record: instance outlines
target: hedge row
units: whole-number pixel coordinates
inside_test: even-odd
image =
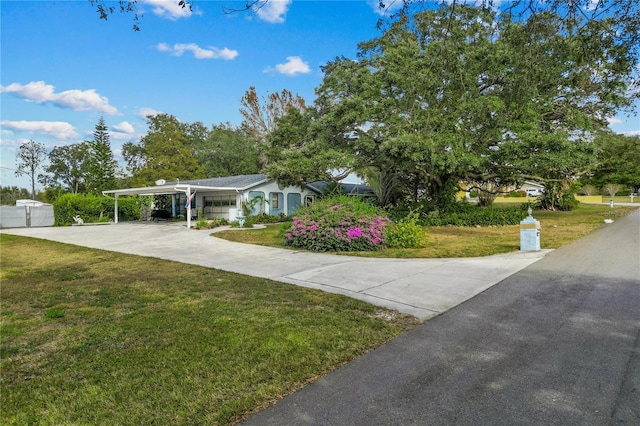
[[[76,194],[64,194],[57,199],[53,204],[54,212],[54,226],[67,226],[73,224],[75,216],[79,216],[85,223],[98,222],[102,222],[113,220],[115,203],[113,199],[94,195]],[[118,218],[123,221],[130,220],[139,220],[141,217],[141,204],[139,198],[136,197],[132,198],[119,198],[118,203]]]
[[[496,208],[483,208],[475,206],[470,206],[454,212],[433,212],[421,218],[420,223],[424,226],[444,226],[448,225],[457,226],[475,226],[518,225],[527,215],[526,211],[520,207]]]

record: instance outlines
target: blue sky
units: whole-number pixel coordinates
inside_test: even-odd
[[[122,142],[137,142],[147,131],[145,114],[157,112],[169,113],[186,122],[200,121],[207,126],[224,122],[240,124],[240,99],[251,85],[260,95],[287,89],[312,102],[315,89],[322,81],[321,66],[338,56],[355,57],[358,43],[378,36],[376,24],[380,16],[379,1],[336,1],[272,0],[256,13],[225,13],[225,8],[241,8],[244,2],[196,0],[192,13],[177,6],[177,0],[139,0],[141,32],[132,32],[133,15],[116,13],[106,22],[100,19],[89,1],[1,1],[0,90],[0,185],[30,187],[28,178],[14,178],[15,153],[22,142],[32,139],[45,144],[47,149],[88,140],[99,118],[103,115],[111,132],[111,146],[119,159]],[[613,131],[640,134],[640,120],[636,117],[617,116],[610,119]]]

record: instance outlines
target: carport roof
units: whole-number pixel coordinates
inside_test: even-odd
[[[103,191],[102,194],[121,195],[156,195],[182,193],[188,188],[191,190],[210,191],[235,190],[242,191],[266,182],[270,180],[263,174],[255,174],[251,175],[243,175],[184,181],[176,181],[154,186]]]

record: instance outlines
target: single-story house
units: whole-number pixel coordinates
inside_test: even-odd
[[[521,187],[517,189],[523,191],[529,196],[538,196],[543,194],[545,188],[544,184],[532,181],[525,181]]]
[[[538,182],[532,181],[524,181],[522,185],[518,187],[516,186],[509,186],[501,188],[503,195],[512,191],[521,191],[525,192],[527,196],[538,196],[543,194],[545,188],[544,184]],[[463,197],[470,198],[470,194],[469,185],[462,183],[460,185],[461,190],[458,194],[458,198],[462,199]]]
[[[251,215],[264,213],[276,216],[282,214],[290,217],[303,203],[307,205],[323,193],[326,184],[319,182],[307,185],[303,188],[295,186],[284,186],[262,174],[253,174],[235,176],[168,182],[159,179],[154,186],[103,191],[103,195],[115,197],[114,223],[118,223],[117,204],[119,196],[146,195],[172,195],[172,217],[183,215],[187,218],[187,226],[190,227],[191,218],[196,216],[200,210],[205,219],[222,218],[232,221],[243,215],[243,204],[251,205]],[[365,185],[342,184],[343,190],[359,195],[366,194]]]

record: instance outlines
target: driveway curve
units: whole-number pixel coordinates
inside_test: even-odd
[[[523,425],[591,426],[640,425],[640,209],[633,213],[549,254],[545,258],[507,278],[476,297],[421,325],[334,371],[240,423],[244,426],[308,426],[330,425],[353,426],[424,425],[504,426]]]
[[[116,224],[57,227],[2,229],[2,233],[38,238],[105,250],[158,258],[219,269],[342,294],[377,305],[413,315],[424,320],[438,315],[467,300],[544,257],[549,251],[521,252],[478,258],[432,259],[385,259],[323,254],[265,247],[226,241],[212,236],[210,230],[189,230],[182,224],[143,222],[128,222]]]

